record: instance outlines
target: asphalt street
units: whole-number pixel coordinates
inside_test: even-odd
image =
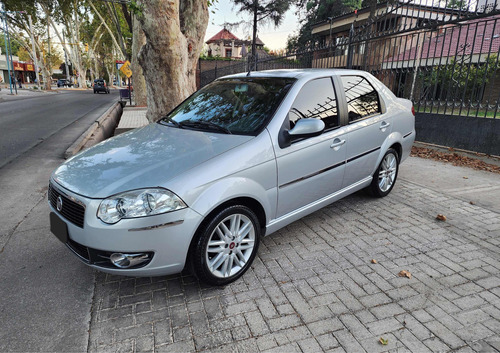
[[[72,256],[50,233],[46,195],[47,185],[50,174],[63,160],[64,151],[117,99],[117,92],[107,95],[95,95],[90,91],[75,91],[20,98],[0,101],[0,210],[0,328],[0,351],[86,351],[88,337],[89,308],[92,300],[93,272],[81,264],[72,260]]]
[[[0,156],[0,167],[8,163],[65,127],[80,119],[93,114],[98,108],[109,107],[111,102],[117,100],[117,90],[110,94],[95,94],[91,91],[73,91],[67,90],[60,93],[31,96],[22,99],[0,100]]]

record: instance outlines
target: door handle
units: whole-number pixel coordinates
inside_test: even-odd
[[[343,145],[346,141],[347,140],[341,140],[337,138],[336,137],[330,147],[333,148],[339,147],[339,146]]]
[[[390,125],[390,123],[382,122],[381,126],[378,128],[381,130],[383,130],[389,127]]]

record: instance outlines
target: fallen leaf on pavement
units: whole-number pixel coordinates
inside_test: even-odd
[[[464,176],[463,179],[468,179],[468,177],[466,176]]]
[[[445,221],[447,220],[446,216],[442,215],[443,214],[438,214],[436,217],[436,219],[441,221]]]
[[[377,260],[373,259],[371,261],[372,264],[377,264]]]
[[[441,152],[428,148],[417,147],[413,146],[412,149],[411,155],[414,156],[427,159],[431,159],[443,162],[449,162],[456,166],[462,166],[472,168],[478,170],[482,170],[496,173],[500,173],[500,166],[492,164],[487,163],[479,159],[471,157],[461,155],[451,150],[447,152]],[[481,155],[476,153],[479,157]]]
[[[406,277],[410,279],[411,279],[412,276],[410,272],[406,270],[403,270],[401,271],[397,274],[401,277]]]
[[[473,201],[468,202],[472,205],[473,205],[477,204]]]
[[[387,345],[388,343],[388,339],[384,339],[383,337],[380,337],[379,342],[383,345]]]

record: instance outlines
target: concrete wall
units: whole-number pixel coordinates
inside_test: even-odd
[[[416,125],[416,140],[419,141],[450,147],[457,148],[499,156],[500,156],[500,119],[482,118],[459,116],[442,115],[425,113],[417,113],[415,121]]]

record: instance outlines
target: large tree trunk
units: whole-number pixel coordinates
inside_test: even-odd
[[[133,75],[132,77],[133,81],[134,96],[135,100],[137,106],[147,106],[146,83],[143,72],[142,68],[138,61],[138,54],[141,47],[146,44],[146,38],[138,20],[134,16],[133,21],[133,33],[131,67]]]
[[[147,117],[149,121],[156,121],[169,112],[184,99],[196,90],[196,65],[202,48],[204,36],[208,23],[208,9],[207,0],[142,0],[137,2],[143,13],[138,17],[146,37],[146,43],[139,52],[139,62],[143,69],[146,82],[148,107]]]

